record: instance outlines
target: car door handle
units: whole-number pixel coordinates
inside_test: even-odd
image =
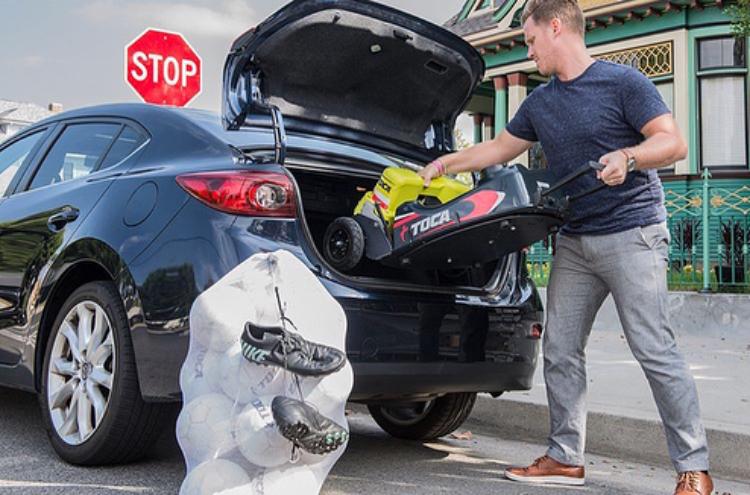
[[[64,228],[67,224],[76,220],[79,215],[79,210],[72,207],[66,207],[61,211],[49,217],[47,223],[49,229],[53,232],[58,232]]]

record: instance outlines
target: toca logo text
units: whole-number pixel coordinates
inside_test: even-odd
[[[450,214],[449,210],[445,210],[445,211],[438,213],[414,223],[410,226],[412,237],[416,236],[450,221]]]

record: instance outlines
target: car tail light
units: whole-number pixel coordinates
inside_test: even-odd
[[[543,331],[543,327],[542,324],[537,322],[538,323],[533,323],[530,328],[529,337],[531,339],[540,339],[542,335]]]
[[[221,172],[206,172],[181,175],[176,178],[180,186],[193,196],[209,206],[224,212],[241,215],[292,218],[296,215],[296,207],[293,183],[284,173],[252,171],[223,171]]]

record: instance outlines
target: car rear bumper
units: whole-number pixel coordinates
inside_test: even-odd
[[[428,397],[457,392],[478,392],[499,393],[505,391],[530,389],[540,347],[540,339],[532,333],[532,326],[541,325],[543,315],[538,295],[532,285],[509,305],[510,298],[498,304],[460,304],[455,296],[423,293],[405,294],[381,292],[358,292],[324,279],[324,283],[347,313],[347,353],[354,369],[354,388],[351,399],[361,402],[405,399],[424,396]]]
[[[406,400],[423,397],[431,397],[448,393],[467,392],[482,392],[497,393],[514,390],[527,390],[531,388],[535,364],[527,362],[503,363],[484,362],[472,363],[458,363],[444,362],[442,363],[353,363],[354,375],[354,388],[349,400],[360,402],[376,402]]]

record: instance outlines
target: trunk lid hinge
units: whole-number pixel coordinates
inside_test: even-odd
[[[278,107],[267,102],[261,92],[260,87],[261,75],[259,71],[252,71],[247,81],[247,92],[249,95],[249,101],[231,125],[229,130],[236,130],[242,127],[246,121],[248,116],[255,114],[270,115],[271,119],[271,125],[274,136],[274,162],[280,165],[284,165],[287,147],[287,137],[282,113]]]

